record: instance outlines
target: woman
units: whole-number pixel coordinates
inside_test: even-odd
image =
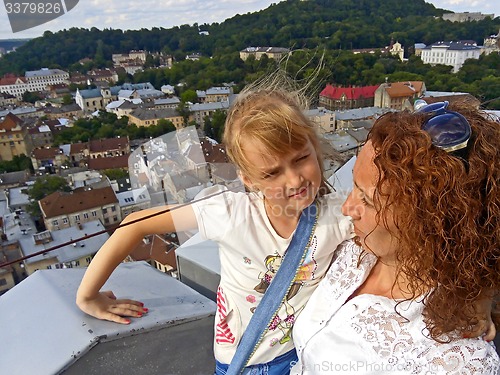
[[[499,173],[500,127],[477,110],[462,105],[460,113],[448,110],[448,102],[424,106],[419,113],[400,112],[387,114],[377,120],[353,168],[354,188],[343,206],[343,214],[352,217],[356,239],[345,243],[337,250],[331,269],[312,296],[296,323],[293,334],[300,361],[292,369],[292,374],[355,373],[498,374],[500,369],[499,359],[493,345],[479,337],[471,339],[471,327],[481,326],[479,306],[484,306],[499,286],[499,224],[500,208]]]

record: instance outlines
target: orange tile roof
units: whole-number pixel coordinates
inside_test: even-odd
[[[385,88],[387,93],[391,97],[410,97],[421,92],[423,85],[423,81],[408,81],[404,82],[395,82],[390,84]]]

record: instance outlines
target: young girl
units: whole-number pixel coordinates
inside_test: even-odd
[[[298,92],[269,88],[248,90],[240,94],[228,113],[223,140],[229,156],[239,169],[240,176],[250,193],[228,192],[139,221],[117,230],[102,247],[88,267],[77,294],[77,304],[85,312],[95,317],[125,324],[131,323],[126,317],[140,317],[147,309],[139,301],[115,299],[111,294],[98,292],[114,269],[146,235],[189,230],[198,228],[202,236],[218,243],[221,266],[221,281],[218,289],[214,348],[217,365],[215,374],[224,374],[233,357],[239,342],[255,310],[279,266],[297,225],[301,211],[316,200],[319,211],[318,221],[305,259],[283,304],[273,320],[259,347],[248,362],[248,366],[260,373],[288,374],[291,362],[297,359],[290,334],[296,318],[300,314],[312,292],[327,271],[334,249],[344,240],[351,236],[350,220],[342,215],[340,210],[343,199],[335,193],[327,194],[322,176],[322,159],[318,140],[314,126],[303,114],[302,95]],[[158,207],[131,214],[125,219],[124,224],[166,209]]]

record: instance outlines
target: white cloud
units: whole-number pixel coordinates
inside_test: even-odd
[[[0,39],[34,37],[42,35],[45,30],[56,31],[73,27],[84,28],[96,27],[100,29],[110,27],[125,30],[158,27],[170,28],[177,25],[199,23],[197,24],[220,22],[237,14],[244,14],[264,9],[273,3],[277,3],[282,0],[145,0],[141,1],[133,0],[80,0],[78,4],[68,13],[46,24],[15,34],[11,31],[6,12],[0,12]],[[500,0],[427,0],[437,7],[458,12],[468,11],[472,12],[493,13],[498,16],[500,15]]]

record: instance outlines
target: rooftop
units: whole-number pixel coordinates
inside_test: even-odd
[[[149,313],[138,319],[132,319],[131,325],[122,325],[93,318],[80,311],[75,303],[75,294],[85,270],[80,268],[38,271],[0,297],[0,330],[3,336],[9,338],[8,345],[3,346],[0,354],[1,372],[8,375],[35,374],[41,375],[58,374],[149,374],[208,374],[213,371],[214,363],[212,351],[213,319],[215,311],[215,303],[173,278],[165,275],[143,262],[122,263],[104,286],[104,290],[113,290],[117,296],[140,300],[149,308]]]

